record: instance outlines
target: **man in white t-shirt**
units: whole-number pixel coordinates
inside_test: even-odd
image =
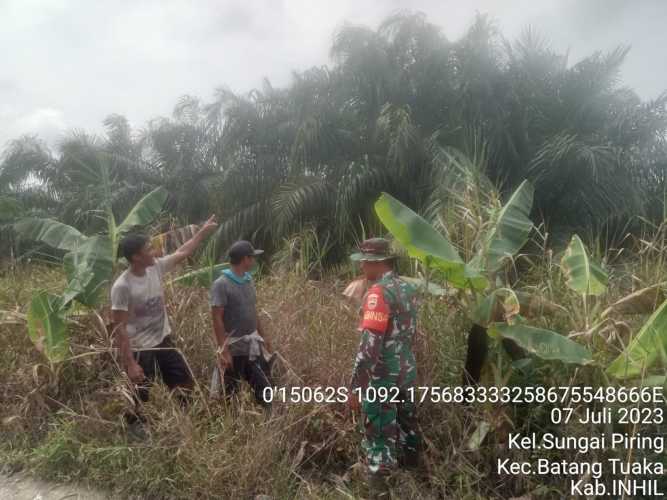
[[[149,238],[143,235],[127,235],[120,242],[120,253],[129,262],[129,267],[117,279],[111,288],[111,302],[113,329],[122,364],[130,380],[138,386],[138,396],[143,401],[148,401],[148,385],[159,374],[167,386],[171,389],[192,390],[193,380],[189,369],[182,355],[175,349],[170,336],[171,331],[165,308],[163,284],[163,276],[181,262],[188,258],[198,246],[218,225],[212,215],[196,234],[173,253],[156,259]]]

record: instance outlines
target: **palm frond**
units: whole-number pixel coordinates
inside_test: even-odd
[[[271,200],[272,210],[272,218],[275,228],[274,234],[279,235],[284,235],[291,229],[305,225],[305,221],[312,220],[322,221],[335,209],[335,203],[331,187],[323,178],[307,178],[281,185]]]
[[[409,106],[397,106],[388,103],[384,105],[379,116],[377,121],[378,127],[378,133],[381,134],[388,144],[387,153],[387,158],[388,166],[395,168],[403,175],[406,171],[410,164],[418,159],[418,154],[417,147],[420,143],[420,139],[418,131],[412,121],[411,114]]]
[[[371,167],[366,163],[361,164],[353,163],[348,166],[347,173],[340,180],[337,187],[336,209],[335,213],[336,223],[340,236],[345,240],[345,235],[349,230],[353,230],[353,226],[359,216],[367,221],[371,207],[382,191],[392,192],[393,184],[385,169]]]
[[[268,203],[264,200],[254,203],[230,215],[223,220],[214,234],[205,253],[214,256],[216,261],[219,261],[233,242],[242,239],[248,239],[255,235],[261,236],[264,231],[270,231],[269,220],[267,216],[268,208]],[[263,240],[255,243],[260,245],[265,240]]]

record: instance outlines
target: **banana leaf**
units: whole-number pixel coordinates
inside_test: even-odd
[[[187,286],[195,286],[209,288],[215,280],[219,278],[224,270],[230,267],[229,263],[222,263],[212,266],[208,266],[189,272],[171,280],[171,283]]]
[[[486,327],[492,323],[507,320],[519,314],[520,310],[520,302],[516,292],[508,288],[502,288],[495,290],[488,295],[480,299],[475,306],[472,312],[472,321],[476,324]]]
[[[73,227],[51,219],[35,218],[25,218],[14,224],[15,231],[23,238],[44,243],[50,247],[66,251],[71,251],[75,250],[83,244],[87,237]]]
[[[534,225],[529,217],[533,202],[534,189],[530,182],[525,180],[516,190],[501,210],[497,220],[487,239],[486,262],[486,269],[491,272],[495,272],[503,266],[504,260],[516,254],[525,244]]]
[[[471,286],[476,289],[485,289],[488,285],[487,280],[473,268],[466,266],[450,242],[424,219],[402,203],[386,193],[382,194],[375,204],[375,211],[382,223],[391,233],[406,249],[411,257],[418,259],[427,265],[435,267],[443,271],[447,280],[454,286],[464,288]]]
[[[585,295],[600,295],[606,292],[608,277],[604,270],[597,264],[591,260],[580,238],[575,234],[572,238],[571,242],[561,260],[561,266],[566,278],[566,282],[567,286],[576,292]]]
[[[32,298],[28,312],[27,320],[29,337],[35,345],[38,351],[42,352],[51,362],[63,361],[68,353],[69,342],[63,307],[62,297],[50,294],[45,291],[39,291]]]
[[[63,294],[63,303],[67,304],[75,299],[82,304],[93,307],[98,304],[101,292],[111,279],[113,271],[113,256],[111,240],[106,236],[89,237],[84,244],[77,250],[66,254],[64,260],[64,267],[68,280],[68,284]]]
[[[493,323],[488,330],[490,334],[499,337],[512,340],[525,350],[545,360],[556,360],[568,363],[584,365],[592,362],[592,355],[588,349],[564,336],[552,331],[533,327],[523,324],[510,325],[503,323]]]
[[[469,262],[464,265],[464,269],[463,276],[464,280],[472,280],[473,287],[477,290],[485,290],[490,285],[487,279],[484,275],[483,263],[480,256],[474,256]],[[465,281],[467,285],[469,281]]]
[[[151,223],[160,213],[168,195],[167,190],[161,187],[158,187],[140,199],[124,220],[116,229],[116,233],[119,237],[133,229],[134,227],[143,226]]]
[[[667,362],[667,301],[665,301],[650,317],[633,340],[627,347],[610,365],[606,370],[607,374],[619,379],[624,379],[639,376],[646,370],[658,362],[663,357]]]
[[[411,284],[420,290],[425,291],[431,295],[436,296],[446,296],[447,292],[444,288],[437,284],[433,282],[426,282],[423,278],[419,277],[413,277],[405,276],[401,275],[400,278],[405,281]]]

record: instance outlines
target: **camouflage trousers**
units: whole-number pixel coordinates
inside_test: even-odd
[[[401,393],[400,399],[406,401],[402,403],[363,401],[362,405],[364,416],[364,438],[362,442],[362,447],[366,457],[366,463],[370,474],[383,473],[395,468],[398,460],[406,450],[411,450],[415,452],[419,449],[420,439],[417,428],[416,405]]]

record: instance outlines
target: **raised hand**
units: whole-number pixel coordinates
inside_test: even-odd
[[[213,232],[218,226],[215,213],[209,217],[209,218],[203,225],[201,229],[201,231],[206,233],[207,234]]]

